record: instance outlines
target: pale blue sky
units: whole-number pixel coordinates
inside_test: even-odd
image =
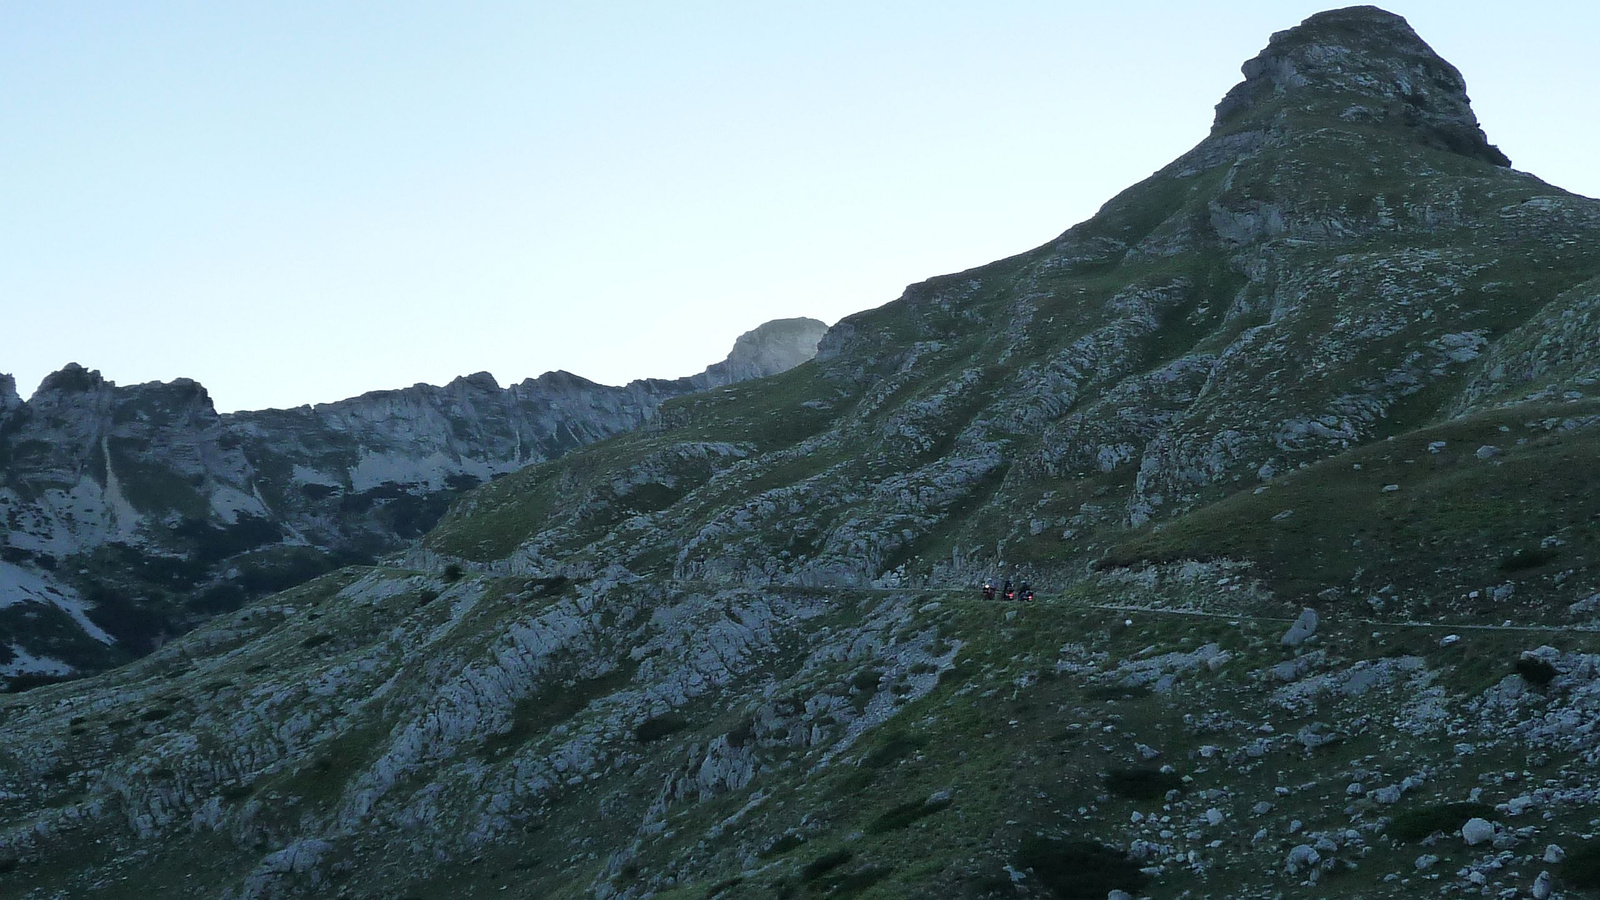
[[[0,2],[0,371],[14,372],[25,397],[47,372],[76,360],[123,384],[188,375],[207,385],[221,410],[298,405],[488,369],[505,383],[560,367],[603,382],[688,374],[723,356],[736,335],[771,317],[810,315],[829,321],[894,299],[905,284],[1040,245],[1203,138],[1216,103],[1269,36],[1329,4],[1296,2],[1164,3],[802,3]],[[1487,133],[1521,168],[1574,191],[1600,196],[1600,74],[1592,60],[1600,16],[1589,3],[1394,2],[1390,5],[1463,72]]]

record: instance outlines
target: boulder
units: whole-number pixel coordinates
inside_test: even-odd
[[[1482,818],[1475,817],[1468,820],[1461,828],[1461,837],[1470,846],[1475,846],[1492,840],[1495,835],[1495,829],[1493,824]]]
[[[1299,647],[1316,633],[1320,620],[1317,613],[1312,608],[1304,608],[1292,625],[1281,638],[1282,645],[1289,647]]]
[[[1298,874],[1304,870],[1316,867],[1321,861],[1321,856],[1318,851],[1308,844],[1300,844],[1291,849],[1286,859],[1285,870],[1290,874]]]

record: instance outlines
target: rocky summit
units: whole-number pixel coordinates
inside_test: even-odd
[[[782,372],[812,358],[826,326],[813,318],[771,321],[739,337],[727,359],[687,378],[638,380],[622,387],[603,386],[566,372],[554,372],[502,389],[487,372],[459,378],[442,387],[423,384],[315,406],[218,415],[204,387],[188,379],[121,387],[74,363],[47,377],[28,403],[20,401],[11,376],[0,377],[0,681],[17,687],[96,670],[136,657],[214,615],[347,564],[363,562],[412,545],[462,492],[512,471],[646,424],[666,399]]]
[[[25,897],[974,898],[1580,897],[1600,880],[1600,204],[1514,170],[1479,130],[1460,75],[1394,15],[1368,7],[1323,13],[1271,38],[1198,146],[1048,244],[987,266],[929,280],[828,330],[815,359],[781,374],[666,400],[652,423],[470,489],[416,545],[369,567],[346,567],[228,612],[121,669],[0,699],[0,896]],[[984,578],[1031,582],[1033,602],[980,596]]]

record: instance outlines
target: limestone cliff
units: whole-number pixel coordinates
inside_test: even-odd
[[[615,388],[556,371],[502,389],[487,372],[464,377],[441,387],[423,384],[315,406],[218,415],[204,387],[188,379],[121,387],[74,363],[49,376],[26,404],[17,396],[11,376],[0,379],[0,646],[28,664],[0,660],[0,676],[91,670],[147,651],[196,622],[269,590],[281,590],[340,564],[370,560],[416,539],[436,521],[452,498],[475,485],[600,439],[638,428],[669,398],[784,371],[809,359],[826,327],[814,319],[770,322],[740,337],[727,359],[688,379],[645,379]]]

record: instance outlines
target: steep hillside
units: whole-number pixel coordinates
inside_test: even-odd
[[[1600,205],[1513,170],[1478,128],[1460,75],[1393,14],[1362,7],[1320,14],[1270,40],[1196,148],[1044,247],[929,282],[829,330],[814,361],[776,376],[666,401],[656,423],[476,487],[394,565],[344,569],[226,615],[121,670],[0,700],[0,896],[694,898],[967,898],[1573,896],[1600,890],[1600,513],[1593,484],[1600,422]],[[977,580],[1011,575],[1044,589],[1033,605],[981,600]]]
[[[21,402],[8,375],[0,384],[0,678],[30,682],[98,668],[142,654],[207,617],[352,562],[365,562],[408,545],[434,524],[452,498],[475,485],[646,423],[667,398],[785,371],[813,356],[825,325],[811,318],[772,321],[740,337],[728,358],[697,375],[674,380],[651,379],[613,388],[557,371],[502,389],[487,372],[460,378],[443,387],[424,385],[296,409],[217,414],[203,386],[188,380],[120,387],[74,364],[48,377],[28,403]]]
[[[1096,217],[1032,252],[913,286],[895,303],[845,319],[825,337],[816,362],[756,388],[727,390],[667,404],[661,429],[606,443],[604,450],[529,469],[471,495],[424,542],[437,553],[531,574],[577,573],[620,562],[639,574],[740,584],[876,585],[965,583],[1021,566],[1063,578],[1097,559],[1104,565],[1240,554],[1262,563],[1289,608],[1311,601],[1364,607],[1370,597],[1437,612],[1513,583],[1529,616],[1596,588],[1597,539],[1587,511],[1558,502],[1588,476],[1598,361],[1591,320],[1600,297],[1600,205],[1508,168],[1477,127],[1460,76],[1395,18],[1357,11],[1277,36],[1222,103],[1211,136],[1182,158],[1111,200]],[[1318,514],[1313,499],[1355,494],[1370,535]],[[1207,521],[1226,531],[1245,508],[1265,513],[1252,544],[1207,541]],[[1322,571],[1292,561],[1337,549],[1339,561]],[[1545,459],[1562,471],[1529,494],[1521,477],[1541,478]],[[1384,519],[1422,509],[1403,529],[1381,528]],[[1430,563],[1442,543],[1455,558]],[[1291,559],[1292,579],[1272,561]]]

